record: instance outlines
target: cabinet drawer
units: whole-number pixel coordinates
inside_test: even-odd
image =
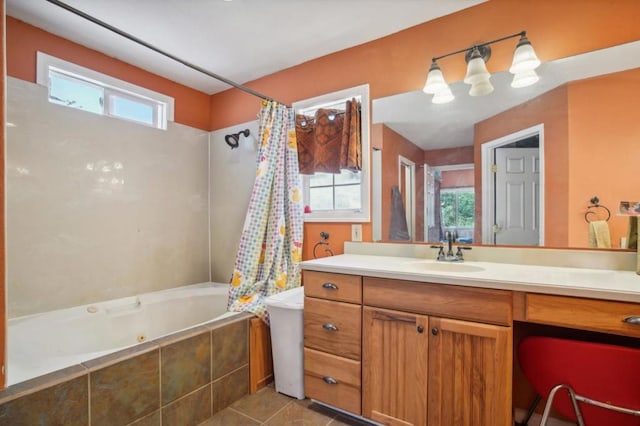
[[[320,299],[305,297],[304,316],[304,326],[305,346],[352,359],[359,360],[361,355],[361,306],[357,305]]]
[[[304,364],[305,396],[357,414],[361,414],[361,363],[356,361],[317,351],[309,348],[304,348]]]
[[[640,337],[640,325],[636,325],[625,322],[624,319],[630,317],[640,317],[640,304],[571,297],[536,294],[526,294],[525,313],[527,321],[616,334],[635,337]]]
[[[513,318],[512,301],[512,296],[510,291],[488,289],[460,286],[365,277],[363,284],[363,300],[366,305],[424,314],[510,326]]]
[[[305,295],[320,298],[360,304],[362,301],[362,279],[360,276],[310,271],[305,270],[303,273],[303,278]]]

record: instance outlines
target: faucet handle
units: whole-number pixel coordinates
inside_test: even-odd
[[[462,250],[471,250],[472,248],[473,247],[465,246],[458,246],[457,249],[456,255],[457,259],[461,261],[464,260]]]
[[[445,258],[444,247],[443,245],[431,245],[430,248],[439,249],[437,256],[437,260],[442,260]]]

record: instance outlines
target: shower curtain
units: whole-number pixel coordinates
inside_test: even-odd
[[[259,147],[256,176],[237,254],[229,292],[228,309],[232,311],[248,311],[269,322],[264,298],[282,291],[300,286],[300,265],[302,253],[303,227],[303,213],[302,190],[299,172],[293,110],[276,102],[264,101],[259,116]]]

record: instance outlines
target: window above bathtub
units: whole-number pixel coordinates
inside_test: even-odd
[[[37,51],[37,83],[48,88],[49,102],[98,114],[117,118],[165,130],[168,122],[174,120],[174,98],[165,95],[63,60]]]

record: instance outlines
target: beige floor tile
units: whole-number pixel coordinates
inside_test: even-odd
[[[294,399],[278,393],[271,387],[266,387],[252,395],[249,395],[237,401],[231,405],[231,408],[261,422],[265,422],[267,420],[288,404],[295,400]]]
[[[316,404],[314,404],[307,400],[302,401],[295,401],[285,406],[265,423],[269,426],[290,426],[294,425],[315,426],[326,426],[335,417],[335,413]]]
[[[199,426],[260,426],[261,423],[242,414],[230,408],[228,408],[221,411],[211,418],[205,422]]]

